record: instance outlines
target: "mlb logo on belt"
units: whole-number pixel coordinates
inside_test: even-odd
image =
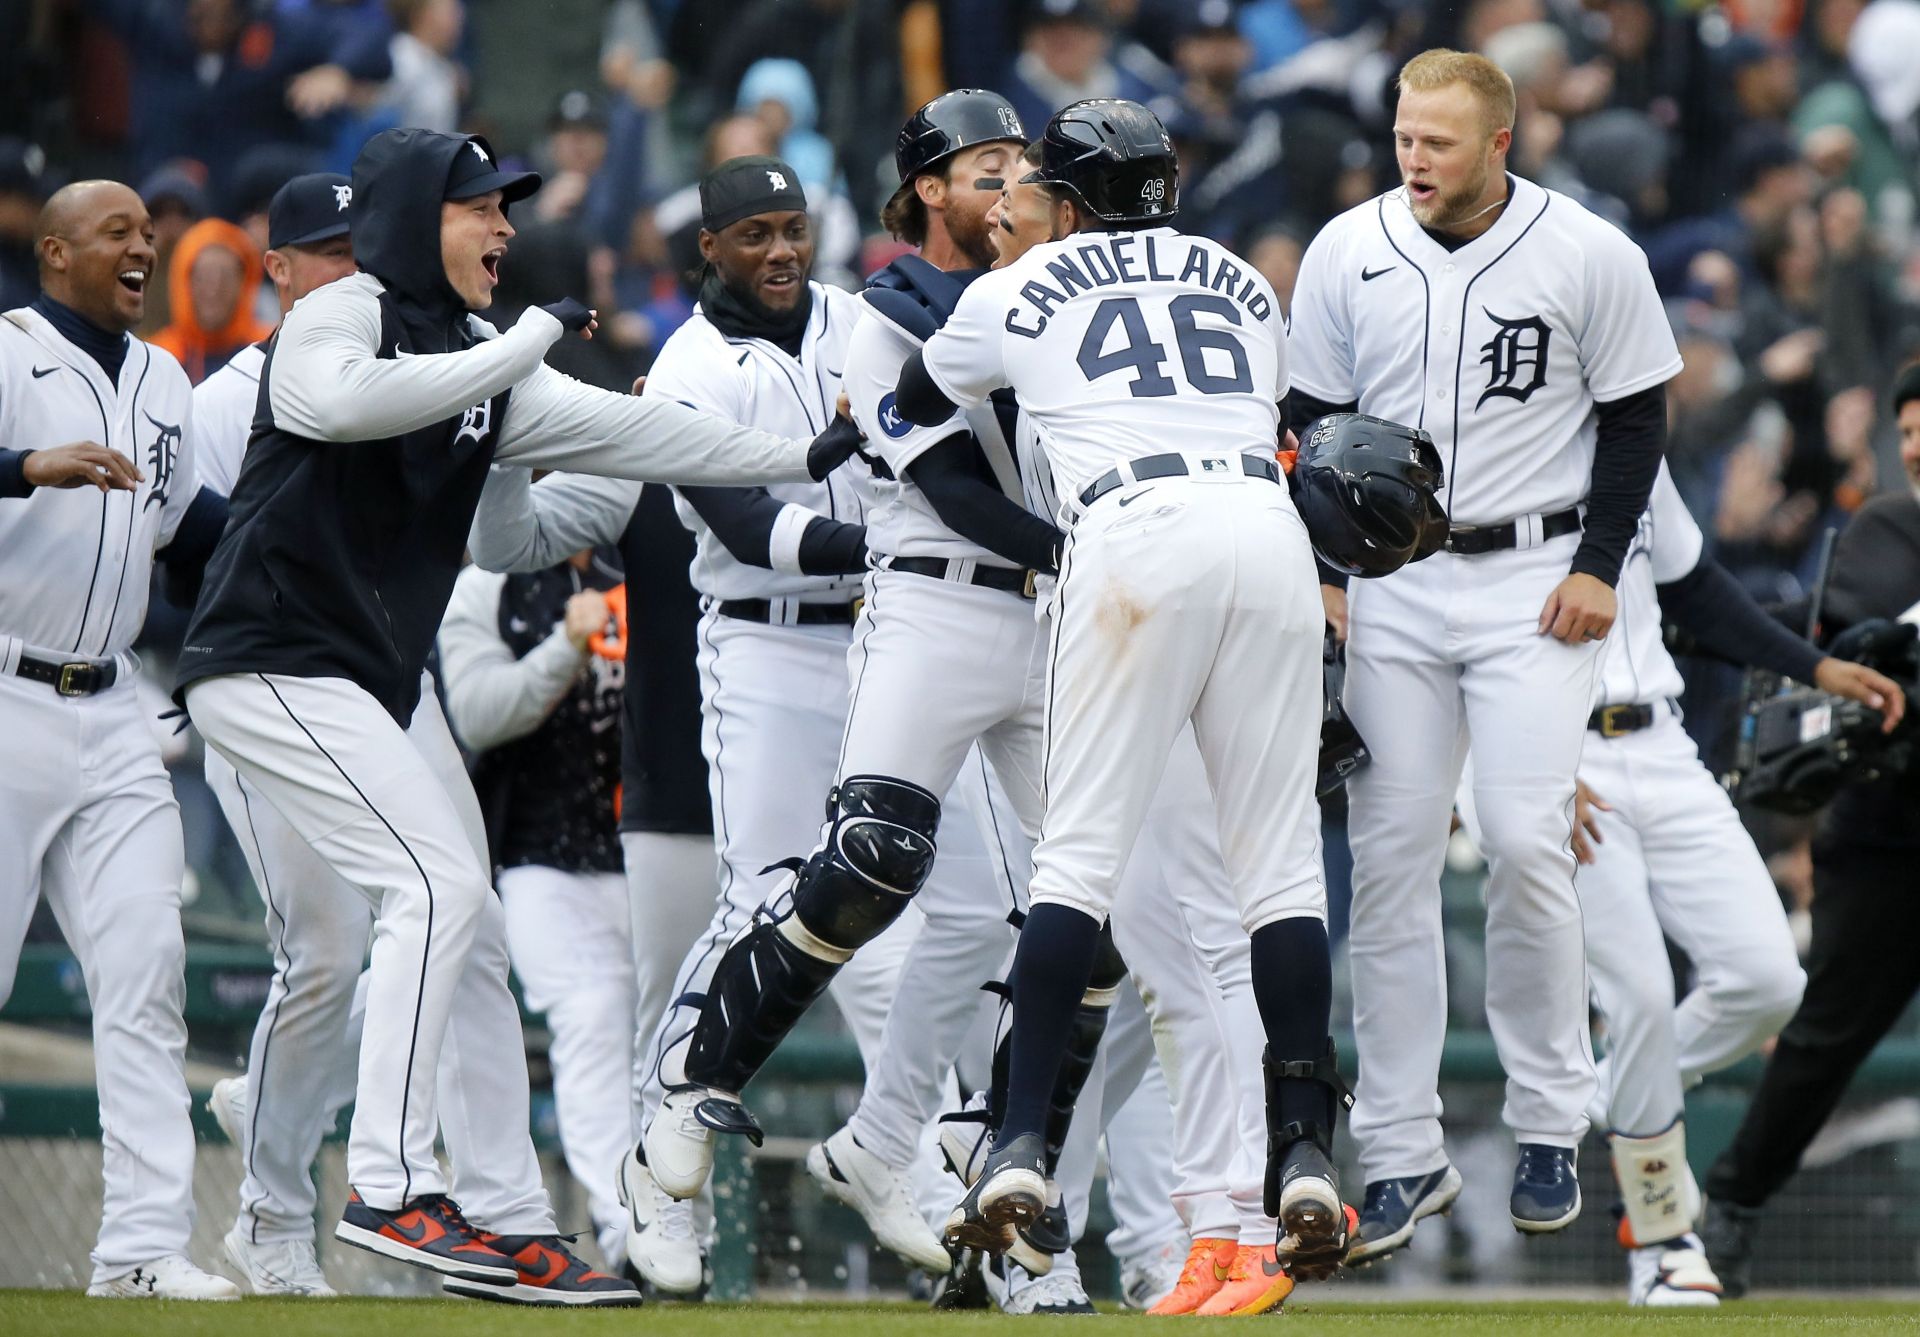
[[[1203,473],[1229,472],[1230,468],[1227,460],[1223,458],[1208,457],[1200,461],[1201,468]]]

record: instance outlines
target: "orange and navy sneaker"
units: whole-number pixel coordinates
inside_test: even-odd
[[[1294,1289],[1294,1281],[1277,1257],[1275,1245],[1256,1246],[1240,1245],[1237,1250],[1226,1281],[1195,1313],[1200,1316],[1241,1316],[1267,1313],[1280,1307]]]
[[[1227,1281],[1238,1247],[1234,1239],[1200,1237],[1193,1240],[1177,1284],[1171,1292],[1147,1311],[1149,1317],[1191,1314],[1213,1296]]]
[[[521,1276],[513,1260],[484,1243],[478,1230],[466,1221],[457,1205],[444,1194],[428,1194],[413,1199],[397,1211],[384,1211],[370,1207],[353,1191],[334,1236],[345,1243],[388,1257],[450,1276],[501,1286],[514,1284]]]
[[[482,1232],[480,1238],[488,1247],[511,1258],[517,1270],[517,1279],[507,1286],[450,1278],[443,1284],[446,1292],[491,1301],[540,1306],[640,1306],[642,1293],[628,1280],[593,1271],[568,1248],[571,1236],[501,1235]]]

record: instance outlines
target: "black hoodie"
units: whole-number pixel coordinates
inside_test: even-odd
[[[228,528],[210,563],[181,658],[179,689],[200,678],[242,671],[349,678],[373,695],[404,727],[417,704],[420,676],[460,566],[470,519],[493,455],[493,425],[500,423],[510,391],[495,396],[483,413],[440,421],[395,438],[346,444],[311,441],[275,426],[269,399],[278,341],[269,342],[252,436],[231,498]],[[354,241],[358,267],[379,280],[380,357],[460,350],[478,342],[465,304],[446,277],[440,244],[443,187],[463,139],[411,129],[375,139],[354,165]]]

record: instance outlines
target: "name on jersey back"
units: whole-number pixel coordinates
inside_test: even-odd
[[[1266,321],[1271,314],[1271,303],[1250,272],[1243,271],[1226,252],[1212,249],[1201,240],[1173,234],[1154,235],[1132,232],[1099,235],[1043,261],[1050,283],[1034,277],[1018,289],[1022,304],[1009,310],[1004,323],[1007,332],[1037,339],[1056,310],[1079,293],[1126,284],[1173,283],[1222,293],[1246,309],[1256,321]]]

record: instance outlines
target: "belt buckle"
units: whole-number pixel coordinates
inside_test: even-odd
[[[1038,599],[1036,585],[1038,573],[1032,569],[1027,569],[1024,574],[1024,580],[1021,592],[1023,598],[1030,601]]]
[[[1450,525],[1443,546],[1450,553],[1456,552],[1455,543],[1456,538],[1464,539],[1479,532],[1483,527],[1478,525]]]
[[[852,615],[850,624],[858,621],[864,609],[866,601],[864,593],[851,601],[850,610]]]
[[[1632,707],[1617,705],[1602,707],[1599,733],[1604,738],[1619,738],[1633,731],[1628,727],[1623,727],[1619,721]]]
[[[76,697],[88,695],[92,688],[79,686],[76,681],[83,672],[93,670],[95,666],[87,663],[68,663],[61,665],[56,690],[59,695],[67,697]]]

